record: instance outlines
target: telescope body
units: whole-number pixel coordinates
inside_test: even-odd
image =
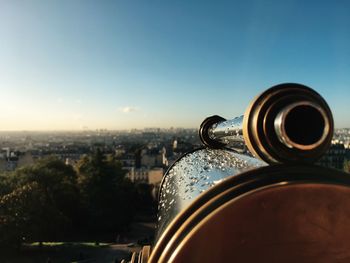
[[[312,164],[325,153],[330,145],[333,134],[333,120],[331,112],[327,104],[321,96],[313,90],[300,84],[281,84],[267,90],[253,100],[244,115],[228,120],[216,115],[210,117],[204,120],[199,130],[199,135],[205,147],[187,153],[174,163],[165,174],[160,187],[157,229],[153,247],[144,247],[137,260],[134,254],[134,262],[166,263],[171,262],[322,262],[350,262],[350,175],[336,170],[317,166]],[[241,151],[233,150],[241,147],[249,149]]]
[[[350,176],[342,172],[313,165],[283,165],[265,166],[228,177],[201,194],[175,216],[165,228],[160,228],[149,262],[285,262],[289,263],[300,262],[304,263],[311,262],[349,262],[350,254]]]
[[[236,153],[230,150],[202,148],[186,154],[179,159],[175,163],[168,171],[165,175],[161,184],[159,195],[157,232],[156,241],[167,227],[178,214],[189,206],[198,196],[217,184],[218,184],[228,177],[252,169],[263,166],[268,164],[254,158]]]

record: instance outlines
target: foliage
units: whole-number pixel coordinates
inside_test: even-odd
[[[36,182],[43,194],[45,199],[51,206],[56,208],[63,216],[69,219],[71,225],[73,226],[78,224],[80,200],[79,191],[77,184],[77,175],[73,168],[64,164],[62,161],[54,157],[50,157],[41,160],[35,165],[21,169],[15,172],[14,176],[19,185],[24,185],[29,183]]]
[[[348,173],[350,173],[350,161],[349,160],[345,160],[344,163],[344,171]]]
[[[13,244],[24,238],[31,240],[42,240],[58,238],[71,229],[77,216],[77,209],[79,206],[79,192],[76,184],[77,176],[73,169],[56,158],[48,158],[40,161],[36,164],[16,171],[12,174],[7,174],[7,179],[2,182],[2,191],[5,192],[12,188],[12,192],[2,195],[0,201],[0,215],[1,219],[0,226],[1,235],[3,243],[9,242]],[[5,182],[8,182],[7,187]]]
[[[79,187],[81,191],[82,197],[86,210],[89,215],[89,219],[88,226],[91,231],[121,231],[131,220],[134,213],[134,198],[135,192],[132,185],[125,177],[125,173],[120,164],[112,158],[106,160],[102,153],[98,150],[92,156],[82,158],[78,164],[79,182]]]
[[[155,186],[147,184],[143,183],[142,183],[136,185],[137,199],[137,209],[144,212],[144,213],[153,214],[157,207],[157,204],[154,197],[152,195],[153,187]]]
[[[5,173],[0,174],[0,196],[2,196],[6,194],[8,194],[14,190],[16,186],[16,182],[15,182],[14,178],[11,173],[7,172],[3,172]]]
[[[142,185],[137,187],[124,177],[127,172],[123,170],[121,164],[111,156],[105,158],[101,151],[97,151],[92,155],[83,157],[78,163],[76,169],[67,165],[62,161],[54,157],[49,157],[38,161],[33,165],[21,168],[11,173],[0,174],[0,245],[10,247],[18,247],[23,242],[64,240],[67,236],[82,233],[94,234],[99,233],[109,233],[114,237],[119,233],[126,231],[137,209],[141,206],[146,206],[151,203],[148,193],[150,189]]]
[[[17,246],[24,240],[44,240],[57,234],[60,229],[66,222],[67,218],[62,215],[59,210],[47,200],[38,183],[32,182],[18,188],[9,194],[2,196],[0,200],[0,210],[1,218],[0,223],[1,238],[0,242],[3,244],[8,244],[13,246]]]

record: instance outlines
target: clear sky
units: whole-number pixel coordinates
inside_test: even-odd
[[[198,127],[205,117],[216,114],[229,118],[241,115],[254,96],[273,85],[284,82],[298,82],[314,88],[327,100],[333,111],[336,127],[350,127],[350,1],[324,1],[286,0],[282,1],[256,0],[228,1],[154,0],[96,1],[82,0],[32,1],[0,0],[0,130],[60,130],[90,128],[124,129],[150,127]]]

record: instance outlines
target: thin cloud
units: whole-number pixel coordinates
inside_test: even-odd
[[[125,107],[119,109],[119,110],[124,113],[128,113],[135,112],[139,110],[137,107],[127,106]]]

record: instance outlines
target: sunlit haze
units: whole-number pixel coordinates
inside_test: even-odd
[[[333,111],[336,127],[350,127],[350,107],[349,102],[350,88],[350,1],[344,1],[184,1],[62,1],[29,1],[0,0],[0,130],[48,130],[125,129],[151,127],[198,127],[205,117],[216,114],[229,119],[242,114],[252,98],[270,86],[284,82],[296,82],[310,86],[320,93],[328,102]]]

